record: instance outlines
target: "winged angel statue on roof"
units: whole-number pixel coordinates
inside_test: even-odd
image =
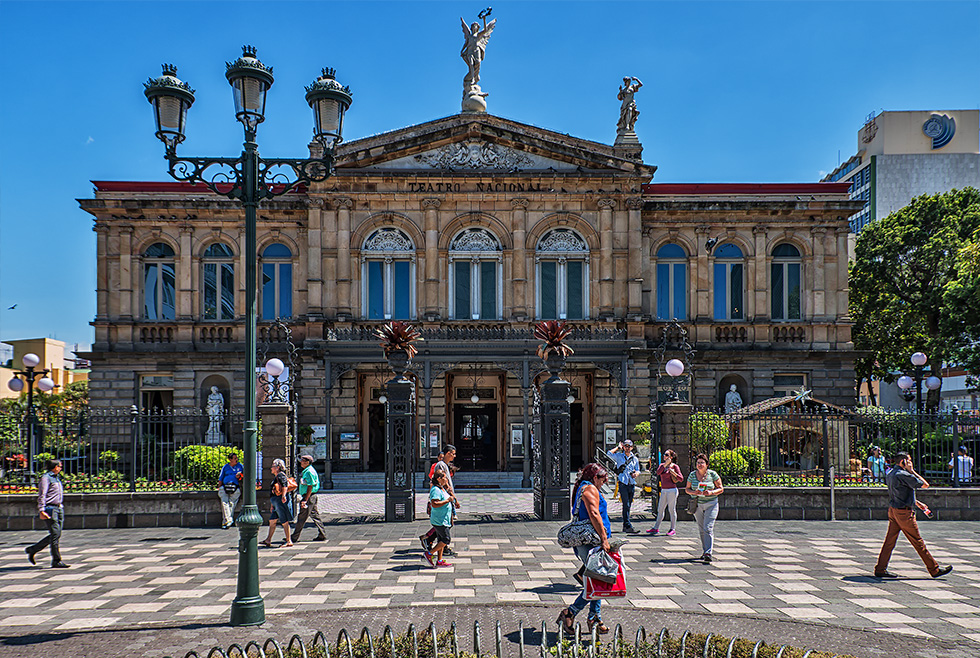
[[[491,13],[492,8],[488,7],[477,16],[483,21],[482,30],[479,22],[474,22],[468,26],[463,18],[460,19],[465,41],[460,53],[462,58],[468,67],[468,71],[464,78],[463,111],[486,111],[484,98],[487,94],[483,94],[479,86],[481,65],[484,58],[488,41],[496,23],[496,19],[486,22]],[[467,104],[468,100],[476,100],[478,105],[482,104],[482,109]]]

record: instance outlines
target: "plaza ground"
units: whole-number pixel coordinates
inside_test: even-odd
[[[417,537],[427,523],[383,523],[378,517],[384,498],[374,494],[324,494],[321,506],[330,510],[329,541],[260,551],[260,574],[268,618],[261,628],[234,629],[227,626],[229,605],[235,594],[238,533],[234,530],[172,528],[66,531],[63,550],[69,571],[30,566],[22,550],[42,533],[0,533],[1,656],[181,656],[193,648],[203,655],[213,646],[275,637],[283,641],[295,632],[307,639],[322,629],[332,641],[342,626],[356,633],[365,625],[378,634],[387,623],[398,631],[435,621],[441,628],[457,620],[464,648],[470,648],[473,619],[481,621],[484,651],[492,651],[494,623],[501,620],[507,655],[516,655],[517,628],[523,620],[526,642],[537,642],[543,620],[553,632],[558,611],[577,594],[571,574],[578,566],[571,551],[559,548],[553,539],[560,523],[531,522],[529,493],[461,492],[461,518],[455,530],[458,553],[449,569],[431,570],[422,565]],[[716,561],[707,566],[690,560],[700,553],[695,524],[685,520],[674,537],[633,536],[623,549],[630,591],[628,600],[607,603],[603,616],[608,625],[622,624],[629,639],[642,623],[650,634],[665,626],[677,634],[687,630],[725,634],[863,656],[970,657],[980,655],[980,533],[974,522],[922,522],[921,529],[934,557],[955,567],[952,575],[932,580],[905,538],[900,538],[889,569],[903,578],[883,582],[870,576],[885,529],[885,522],[722,521],[717,526]],[[648,528],[647,502],[641,502],[638,529]],[[611,503],[614,530],[618,529],[618,505]],[[307,528],[304,539],[313,539],[316,530]]]

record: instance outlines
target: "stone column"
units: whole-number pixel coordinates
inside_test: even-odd
[[[308,199],[307,264],[307,309],[308,316],[314,319],[322,319],[324,315],[323,310],[322,238],[322,212],[325,206],[325,201],[321,198]]]
[[[642,264],[641,213],[643,205],[643,198],[632,198],[627,200],[628,212],[628,253],[627,270],[629,274],[628,285],[628,305],[627,314],[631,316],[637,316],[642,314],[642,278],[636,275],[642,271]]]
[[[274,459],[281,459],[285,462],[288,472],[293,463],[293,443],[288,433],[288,420],[291,413],[290,405],[283,403],[267,403],[258,406],[258,414],[262,424],[261,448],[262,462],[259,472],[263,482],[270,482],[272,477],[271,468]],[[290,472],[291,477],[297,475]]]
[[[754,245],[755,275],[752,281],[746,281],[752,286],[748,292],[754,301],[753,315],[746,314],[746,319],[758,322],[765,322],[769,315],[767,303],[768,297],[768,265],[770,261],[766,252],[767,225],[758,225],[753,227]]]
[[[599,209],[599,226],[600,244],[599,279],[600,291],[599,300],[600,304],[599,313],[599,318],[612,318],[615,314],[613,303],[614,266],[613,261],[613,213],[616,203],[614,199],[600,199],[598,203]]]
[[[826,297],[825,240],[827,231],[825,227],[814,227],[811,231],[811,242],[813,246],[813,255],[810,268],[802,267],[801,282],[804,287],[812,290],[812,297],[813,301],[812,308],[806,310],[805,316],[813,320],[825,321],[826,317]]]
[[[353,203],[350,198],[339,198],[335,200],[337,207],[337,286],[338,296],[337,319],[349,319],[353,318],[351,298],[351,289],[352,275],[350,249],[351,219],[350,214]]]
[[[201,309],[198,297],[201,286],[195,284],[193,273],[193,226],[187,223],[180,225],[179,242],[179,250],[176,276],[177,300],[176,317],[180,320],[191,320],[195,315],[195,309]]]
[[[134,279],[138,280],[138,274],[134,276],[132,264],[132,243],[133,227],[129,225],[120,227],[119,252],[120,274],[120,318],[124,320],[131,320],[134,316],[133,308],[139,309],[138,298],[138,287],[134,292],[133,285]],[[137,270],[139,267],[139,258],[137,258]]]
[[[643,281],[642,286],[642,306],[645,315],[649,315],[655,318],[656,312],[653,290],[653,273],[651,264],[652,258],[651,252],[652,248],[651,227],[642,227],[642,244],[641,248],[642,260],[641,276]],[[688,312],[692,312],[689,307]]]
[[[439,224],[438,211],[442,200],[435,198],[427,198],[422,200],[421,205],[424,215],[425,245],[424,288],[424,299],[420,300],[419,306],[425,309],[423,317],[427,320],[436,320],[441,316],[439,300],[438,249]]]
[[[102,223],[97,223],[94,228],[97,235],[97,311],[96,320],[103,320],[108,318],[109,280],[108,268],[107,239],[109,229],[107,225]]]
[[[415,457],[417,450],[418,431],[415,413],[415,387],[413,382],[404,376],[409,361],[407,353],[399,351],[389,354],[389,365],[395,373],[394,377],[385,384],[387,398],[385,447],[386,457],[385,482],[385,521],[414,521],[415,515],[414,487]]]
[[[694,257],[696,264],[696,280],[690,281],[696,291],[695,295],[697,302],[694,310],[692,310],[691,318],[700,323],[707,323],[712,320],[713,316],[709,286],[710,286],[711,275],[706,245],[709,229],[708,225],[703,224],[695,227],[696,239],[696,253]],[[703,340],[705,339],[699,332],[694,340]]]
[[[512,210],[512,222],[513,252],[511,270],[513,290],[512,297],[512,317],[519,321],[529,317],[527,295],[527,268],[525,243],[526,239],[526,213],[529,201],[523,198],[516,198],[511,200]]]
[[[560,375],[565,359],[552,352],[546,362],[552,376],[542,384],[542,398],[535,430],[540,429],[540,438],[536,438],[534,461],[537,476],[534,481],[533,499],[535,513],[539,519],[549,521],[563,521],[571,519],[571,508],[569,499],[570,451],[570,406],[567,400],[570,392],[570,383],[562,379]]]
[[[845,323],[850,321],[848,298],[848,239],[849,231],[847,227],[836,228],[836,261],[837,283],[837,311],[836,315],[838,320]]]

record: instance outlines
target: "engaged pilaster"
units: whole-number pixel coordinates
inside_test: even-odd
[[[526,239],[526,213],[529,203],[528,199],[520,198],[511,199],[512,214],[513,256],[511,265],[513,292],[512,302],[513,306],[512,317],[518,321],[524,321],[528,316],[527,293],[527,268],[525,243]]]

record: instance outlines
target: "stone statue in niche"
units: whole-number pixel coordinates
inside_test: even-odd
[[[225,415],[225,401],[217,386],[210,386],[210,392],[205,407],[205,411],[208,416],[208,426],[205,436],[205,443],[210,444],[217,444],[224,443],[225,439],[222,429],[223,422]]]
[[[477,21],[468,26],[461,17],[461,23],[465,41],[460,53],[462,58],[468,67],[468,73],[464,76],[462,112],[486,112],[486,95],[479,86],[481,65],[484,58],[488,41],[492,32],[495,27],[496,19],[486,22],[493,8],[488,8],[479,13],[479,17],[483,22],[483,28]]]
[[[725,395],[725,413],[732,413],[743,407],[743,401],[737,390],[737,386],[735,384],[731,384],[729,392]]]

